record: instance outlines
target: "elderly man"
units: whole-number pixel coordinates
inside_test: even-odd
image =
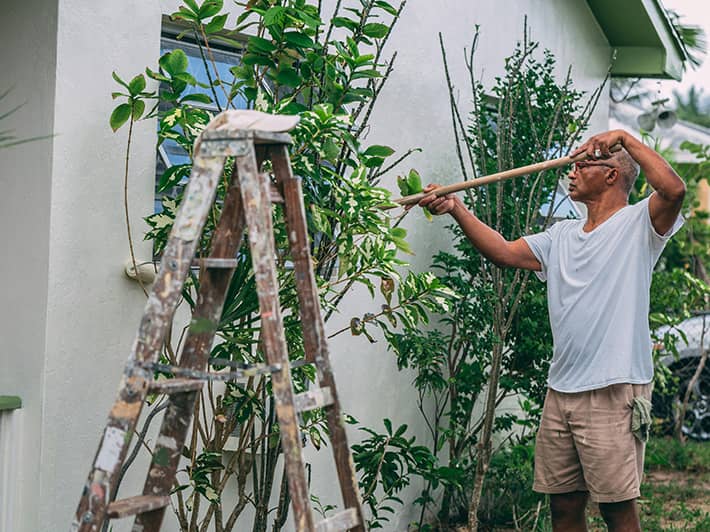
[[[549,494],[554,531],[586,531],[585,508],[589,497],[598,504],[610,531],[640,531],[636,502],[643,472],[644,440],[632,434],[632,414],[637,407],[649,404],[638,398],[650,399],[653,368],[648,320],[651,273],[669,237],[682,226],[681,207],[685,193],[685,184],[661,156],[625,131],[615,130],[593,136],[571,155],[586,152],[590,158],[575,165],[569,175],[569,198],[587,205],[587,219],[559,221],[544,232],[508,241],[469,212],[459,198],[449,195],[436,198],[432,193],[418,203],[438,215],[450,213],[474,246],[487,258],[500,266],[532,270],[548,285],[548,304],[554,347],[541,423],[536,439],[534,491]],[[639,165],[654,191],[648,198],[629,206],[628,195],[639,173]],[[624,148],[612,154],[609,148],[619,142]],[[426,192],[434,190],[438,185],[428,185]]]

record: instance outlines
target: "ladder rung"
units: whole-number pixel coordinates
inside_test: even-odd
[[[316,532],[339,532],[353,528],[361,524],[359,521],[357,512],[355,508],[349,508],[316,524]]]
[[[209,258],[194,259],[192,263],[193,267],[218,268],[232,269],[236,268],[238,264],[237,259],[233,258],[211,258],[207,257]]]
[[[285,202],[284,198],[279,190],[275,185],[271,184],[269,188],[270,198],[271,203],[285,203]]]
[[[206,381],[227,381],[236,379],[281,371],[281,364],[270,365],[258,363],[259,364],[244,364],[239,368],[234,371],[226,372],[207,372],[178,366],[156,363],[145,363],[140,365],[147,370],[167,373],[171,373],[176,377],[183,377],[191,380]],[[226,360],[224,365],[228,365]]]
[[[148,512],[170,505],[170,497],[166,495],[160,496],[141,495],[115,501],[109,504],[107,513],[110,518],[123,518]]]
[[[333,403],[333,399],[330,387],[323,387],[310,390],[294,395],[294,401],[295,407],[298,412],[302,412],[324,407]]]
[[[165,379],[155,380],[150,383],[148,389],[152,393],[160,393],[169,394],[201,390],[204,382],[202,379],[178,378],[174,378],[170,379]]]

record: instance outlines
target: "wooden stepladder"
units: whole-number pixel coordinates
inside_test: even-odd
[[[158,277],[151,291],[124,374],[70,530],[99,532],[107,519],[135,516],[133,532],[158,532],[164,517],[198,393],[206,380],[233,378],[258,373],[270,373],[296,530],[310,532],[350,530],[364,532],[365,523],[353,464],[328,353],[308,242],[305,212],[300,180],[292,175],[288,149],[291,140],[287,132],[297,124],[299,117],[272,115],[252,111],[225,111],[212,120],[196,143],[191,176],[162,259]],[[209,356],[245,228],[248,233],[260,308],[262,343],[267,365],[238,367],[228,374],[206,372]],[[279,300],[271,208],[272,201],[283,201],[296,282],[307,363],[315,364],[320,388],[294,395]],[[345,510],[318,523],[314,522],[303,461],[297,413],[324,407]],[[202,325],[188,331],[178,366],[163,366],[157,363],[208,214],[212,207],[227,157],[234,157],[236,163],[213,238],[210,257],[197,260],[202,275],[192,321]],[[156,393],[169,394],[168,405],[159,433],[142,495],[111,502],[129,444],[147,395]],[[275,184],[259,169],[264,159],[272,162]],[[154,370],[169,370],[176,378],[155,381]]]

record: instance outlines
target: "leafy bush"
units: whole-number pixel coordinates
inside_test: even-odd
[[[446,312],[448,292],[432,275],[409,273],[402,277],[403,253],[409,252],[405,230],[380,207],[389,204],[390,193],[378,183],[415,149],[393,158],[395,149],[363,141],[371,112],[394,64],[394,55],[385,59],[383,49],[405,3],[396,7],[383,0],[339,3],[329,23],[322,19],[321,4],[304,0],[256,0],[244,4],[234,29],[225,28],[228,17],[221,0],[185,0],[173,16],[198,43],[210,84],[202,84],[189,72],[187,55],[179,48],[161,56],[156,66],[125,81],[114,73],[119,89],[112,96],[120,101],[109,119],[114,131],[128,123],[128,150],[135,122],[145,118],[158,118],[158,144],[171,139],[192,158],[194,142],[211,117],[205,103],[221,109],[243,106],[269,113],[300,114],[301,121],[292,134],[291,160],[294,173],[302,178],[312,255],[325,320],[331,317],[355,282],[365,285],[373,294],[378,285],[389,302],[380,312],[353,319],[351,327],[334,333],[368,334],[363,324],[371,321],[404,322],[413,327],[427,319],[425,309]],[[278,479],[280,444],[268,377],[253,377],[245,383],[227,383],[226,388],[210,387],[201,400],[191,436],[183,453],[189,464],[179,473],[174,506],[183,531],[212,526],[224,531],[247,528],[281,530],[287,519],[289,500],[286,478]],[[264,356],[259,343],[259,313],[248,246],[243,246],[224,306],[211,356],[227,362],[261,362]],[[304,358],[303,341],[282,208],[275,205],[274,223],[281,304],[291,361]],[[157,183],[160,192],[176,191],[163,197],[161,212],[147,216],[148,234],[159,254],[165,246],[191,165],[181,164],[167,168]],[[380,488],[390,504],[408,480],[392,482],[388,450],[381,468],[372,470],[363,455],[379,444],[377,433],[367,429],[371,437],[353,450],[370,497]],[[242,63],[231,68],[231,80],[218,76],[211,48],[218,42],[230,44],[242,50]],[[302,415],[301,431],[317,449],[326,441],[324,414],[316,410]],[[210,241],[231,174],[228,161],[214,209],[198,247],[198,256],[208,255]],[[400,433],[388,434],[387,448],[399,445],[397,459],[409,465],[420,450]],[[315,369],[307,365],[292,370],[296,392],[306,389],[315,379]],[[185,303],[194,308],[201,273],[192,271],[183,294]],[[164,361],[176,364],[182,335],[177,343],[168,342],[162,355]],[[386,520],[381,503],[371,498],[374,523]],[[256,510],[251,526],[243,522],[247,505]],[[237,440],[236,448],[225,452],[225,446],[232,436]],[[146,77],[161,85],[157,91],[147,86]],[[248,28],[250,37],[239,37]]]

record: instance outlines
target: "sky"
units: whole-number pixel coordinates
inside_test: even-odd
[[[681,22],[700,26],[704,28],[708,41],[710,41],[710,0],[662,0],[662,4],[667,8],[677,12],[682,16]],[[662,95],[670,96],[673,89],[677,90],[682,93],[686,93],[690,86],[702,87],[706,95],[710,96],[710,52],[703,63],[696,71],[689,67],[686,71],[681,82],[671,81],[664,81],[660,82]]]

